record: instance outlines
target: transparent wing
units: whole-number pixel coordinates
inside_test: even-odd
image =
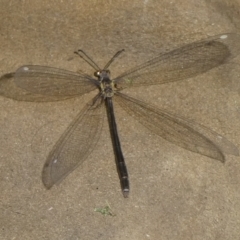
[[[70,98],[75,96],[54,95],[56,96],[48,95],[42,95],[28,91],[24,89],[17,86],[14,80],[14,77],[15,73],[9,73],[2,76],[1,75],[0,82],[0,95],[1,95],[5,97],[20,101],[39,102],[43,102],[58,101]]]
[[[219,160],[224,162],[225,158],[224,157],[223,152],[239,156],[238,148],[235,146],[224,137],[205,127],[201,125],[187,120],[183,118],[177,117],[164,111],[159,110],[154,107],[143,102],[118,92],[114,95],[116,100],[124,110],[125,110],[133,117],[152,132],[160,136],[168,141],[188,150],[207,156],[211,158]]]
[[[51,67],[32,65],[21,66],[15,73],[14,76],[14,81],[17,87],[21,88],[29,92],[45,96],[51,96],[56,98],[71,97],[78,96],[96,89],[99,84],[97,80],[92,78],[88,75],[75,73],[73,72]]]
[[[60,138],[50,153],[47,159],[43,169],[42,176],[42,180],[47,189],[51,188],[54,184],[58,183],[70,173],[78,166],[83,162],[92,151],[98,141],[102,127],[103,119],[103,106],[100,95],[97,95],[91,103],[87,104],[85,108],[78,114],[76,118],[71,124],[65,132]]]
[[[202,73],[206,72],[211,69],[219,66],[240,53],[240,35],[232,33],[227,33],[208,38],[204,40],[195,42],[189,44],[158,56],[141,65],[134,68],[122,74],[114,80],[119,88],[136,87],[136,86],[162,84],[169,82],[178,81],[195,76]]]

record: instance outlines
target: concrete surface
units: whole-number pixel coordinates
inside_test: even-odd
[[[150,133],[121,109],[116,107],[118,126],[130,177],[131,190],[129,199],[123,198],[120,188],[107,124],[104,125],[100,141],[95,150],[88,159],[59,185],[47,191],[41,181],[41,171],[48,153],[61,134],[92,95],[88,94],[79,98],[55,103],[34,103],[14,101],[0,96],[0,227],[0,239],[15,239],[26,240],[30,239],[73,240],[79,239],[126,240],[159,239],[164,240],[199,239],[236,240],[240,238],[240,158],[228,155],[224,164],[177,147]],[[92,75],[92,70],[84,62],[72,53],[81,47],[102,67],[116,51],[125,48],[125,52],[111,67],[113,76],[149,59],[158,53],[209,36],[226,32],[239,32],[239,13],[240,1],[214,1],[172,0],[94,1],[40,1],[32,0],[16,1],[0,0],[0,75],[16,70],[20,65],[35,64],[51,66],[76,71],[80,69]],[[195,78],[184,81],[159,86],[149,87],[146,92],[142,87],[129,90],[133,94],[140,95],[149,102],[203,124],[226,137],[240,148],[240,99],[239,90],[240,58],[236,58],[233,62]],[[93,210],[111,206],[112,215],[105,215]]]

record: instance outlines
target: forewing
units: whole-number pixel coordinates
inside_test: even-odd
[[[99,94],[91,103],[87,104],[85,108],[78,114],[76,118],[61,137],[52,150],[49,154],[43,169],[42,176],[42,180],[47,189],[51,188],[54,184],[58,183],[70,173],[78,166],[83,162],[92,151],[98,141],[102,127],[103,119],[103,105]]]
[[[232,33],[227,34],[223,34],[208,38],[204,40],[195,42],[189,44],[158,56],[141,65],[130,70],[124,73],[115,79],[114,80],[119,88],[136,87],[136,86],[162,84],[169,82],[178,81],[199,75],[223,64],[240,53],[240,35]]]
[[[116,93],[115,98],[122,108],[125,110],[133,117],[152,132],[160,136],[168,141],[188,150],[207,156],[211,158],[219,160],[224,162],[225,158],[222,152],[229,153],[234,155],[238,155],[238,149],[230,142],[225,138],[211,130],[201,125],[173,115],[155,108],[155,107],[133,98],[125,95],[121,93]]]
[[[49,97],[50,96],[56,99],[60,99],[68,97],[73,97],[78,96],[96,89],[99,84],[98,81],[85,74],[80,74],[56,68],[48,67],[44,66],[30,65],[20,67],[15,73],[14,76],[14,81],[17,87],[24,89],[25,91],[40,95]]]
[[[16,84],[14,78],[15,73],[9,73],[2,76],[1,75],[0,82],[0,95],[1,95],[5,97],[20,101],[39,102],[43,102],[58,101],[74,97],[75,96],[54,95],[56,96],[48,95],[43,95],[32,92],[29,91],[19,87]]]

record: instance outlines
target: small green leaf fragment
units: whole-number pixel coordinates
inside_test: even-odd
[[[107,202],[107,206],[106,206],[102,208],[95,208],[94,211],[97,212],[98,212],[105,216],[115,216],[115,215],[112,211],[112,210]]]

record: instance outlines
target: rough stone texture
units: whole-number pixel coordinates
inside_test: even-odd
[[[88,159],[59,185],[48,191],[43,187],[41,180],[41,171],[48,153],[63,131],[92,95],[88,94],[79,98],[55,103],[38,103],[20,102],[0,97],[0,224],[0,239],[33,239],[70,240],[83,239],[140,240],[144,239],[199,240],[205,239],[232,240],[239,239],[240,213],[240,158],[228,155],[224,164],[177,147],[150,133],[121,109],[116,107],[118,126],[131,181],[131,190],[129,199],[124,199],[121,193],[107,124],[104,125],[100,141],[95,150]],[[91,74],[93,70],[72,53],[81,47],[102,67],[116,51],[125,48],[125,52],[111,67],[113,76],[149,59],[158,53],[205,37],[226,32],[239,32],[239,17],[240,1],[213,0],[199,1],[188,0],[158,1],[149,0],[89,1],[72,0],[66,1],[40,1],[32,0],[16,1],[0,0],[0,75],[10,72],[25,64],[34,64],[52,66],[74,71],[81,69]],[[239,67],[240,59],[236,58],[233,62],[195,78],[184,81],[147,88],[136,88],[130,91],[149,102],[203,124],[218,132],[240,147],[239,97]],[[96,208],[105,207],[109,203],[115,216],[105,216],[93,210]]]

